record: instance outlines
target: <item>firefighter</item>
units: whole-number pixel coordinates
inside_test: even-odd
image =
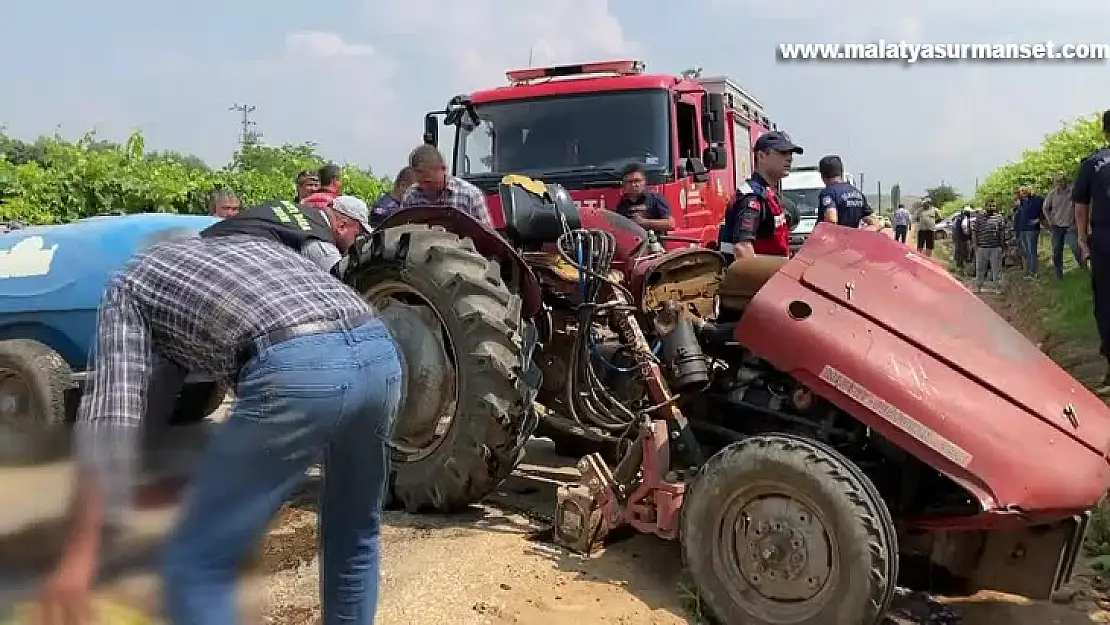
[[[737,189],[737,196],[726,211],[718,236],[719,249],[730,263],[738,259],[760,255],[789,256],[789,233],[791,226],[787,213],[780,202],[777,187],[790,170],[794,155],[803,153],[803,149],[794,143],[785,132],[773,131],[761,135],[756,142],[754,149],[755,173]]]
[[[291,247],[322,268],[336,273],[343,256],[358,236],[369,232],[368,209],[365,203],[353,196],[337,196],[324,210],[305,205],[299,206],[288,201],[272,201],[240,211],[236,216],[227,218],[201,231],[200,237],[248,235],[270,239]]]

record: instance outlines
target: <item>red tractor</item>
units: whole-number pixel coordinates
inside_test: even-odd
[[[394,434],[393,495],[406,509],[449,511],[474,503],[494,489],[519,463],[525,442],[541,425],[582,446],[581,482],[558,490],[554,537],[569,548],[588,553],[610,531],[622,525],[679,542],[704,604],[722,623],[874,625],[882,619],[895,589],[900,561],[915,560],[946,572],[970,591],[987,588],[1044,599],[1070,579],[1092,509],[1110,486],[1110,413],[1104,405],[945,271],[882,234],[821,223],[795,257],[745,259],[727,267],[718,252],[700,247],[652,250],[647,231],[612,211],[576,205],[567,189],[520,176],[506,176],[497,185],[504,227],[494,232],[457,210],[433,206],[400,210],[354,249],[346,279],[376,305],[401,344],[408,370],[406,398]]]
[[[485,190],[494,223],[499,228],[505,224],[496,187],[505,173],[539,177],[568,189],[578,208],[614,208],[620,199],[620,168],[632,161],[644,166],[649,187],[665,196],[673,210],[677,228],[668,247],[696,242],[715,247],[718,228],[738,185],[752,173],[752,148],[758,136],[772,127],[760,103],[728,78],[691,78],[662,74],[645,74],[642,62],[625,60],[508,71],[508,85],[453,98],[446,109],[426,114],[424,142],[438,145],[440,117],[456,129],[453,148],[453,173]]]

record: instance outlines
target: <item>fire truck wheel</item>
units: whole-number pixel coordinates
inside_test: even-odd
[[[520,297],[503,282],[498,263],[477,253],[472,242],[437,226],[409,224],[377,231],[358,253],[357,265],[348,271],[348,281],[375,306],[397,341],[405,363],[405,388],[392,439],[393,454],[390,480],[393,503],[411,512],[450,512],[477,502],[507,478],[522,456],[523,447],[536,427],[535,390],[529,380],[534,367],[525,338],[532,329],[522,318]]]
[[[875,625],[883,619],[894,593],[898,567],[897,541],[891,516],[873,484],[852,462],[821,442],[784,434],[754,436],[728,446],[708,460],[687,491],[682,512],[680,537],[684,559],[705,605],[720,622],[759,625],[827,625],[833,623]]]

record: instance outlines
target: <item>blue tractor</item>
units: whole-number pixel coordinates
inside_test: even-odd
[[[26,464],[50,460],[66,452],[69,426],[74,420],[82,386],[90,373],[87,369],[90,351],[95,343],[98,305],[109,276],[138,251],[158,241],[193,236],[217,219],[210,217],[154,213],[123,216],[109,215],[89,218],[62,225],[23,227],[0,233],[0,464]],[[221,383],[180,372],[172,393],[155,394],[147,410],[163,410],[173,423],[196,423],[218,408],[227,391]],[[158,405],[159,401],[174,401],[174,406]],[[159,367],[174,367],[164,361]]]

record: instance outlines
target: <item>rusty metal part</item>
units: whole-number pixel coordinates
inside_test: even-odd
[[[553,522],[553,538],[555,543],[576,553],[588,556],[592,553],[594,547],[602,541],[607,533],[607,526],[602,509],[590,488],[584,484],[562,485],[557,489],[555,515]]]
[[[833,547],[819,517],[806,505],[792,498],[783,496],[766,496],[749,501],[738,511],[737,525],[743,528],[743,535],[738,541],[738,564],[741,574],[754,589],[766,598],[775,601],[805,601],[817,595],[828,580],[832,571],[830,563],[834,554]]]
[[[1047,600],[1071,579],[1078,558],[1081,554],[1083,536],[1090,521],[1090,512],[1052,524],[991,531],[985,533],[985,542],[978,562],[970,577],[973,590],[985,589],[1017,594],[1037,600]]]
[[[691,312],[701,317],[712,317],[724,265],[723,258],[716,252],[709,250],[690,249],[671,252],[649,268],[642,280],[641,305],[645,311],[656,310],[668,304],[676,304],[685,311]]]
[[[790,398],[791,404],[797,411],[805,411],[809,409],[814,405],[816,398],[813,392],[806,387],[799,384],[793,391]]]

